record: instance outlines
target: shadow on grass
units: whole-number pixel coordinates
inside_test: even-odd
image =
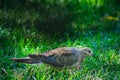
[[[104,25],[99,25],[102,24],[103,24],[104,20],[101,24],[100,17],[101,19],[101,13],[102,15],[103,16],[110,13],[107,13],[107,11],[109,11],[104,5],[100,7],[95,7],[97,6],[92,7],[92,4],[90,7],[89,5],[86,1],[80,2],[78,3],[79,0],[75,0],[68,1],[58,2],[54,0],[52,1],[34,0],[29,0],[23,1],[25,0],[18,1],[10,0],[12,1],[5,0],[1,0],[0,9],[1,7],[1,12],[0,14],[2,15],[0,18],[1,18],[1,22],[0,23],[6,25],[4,26],[10,27],[14,29],[13,27],[26,27],[26,29],[30,29],[30,27],[33,28],[33,27],[37,29],[35,30],[40,33],[42,32],[46,34],[46,35],[50,35],[50,37],[57,36],[61,36],[63,37],[66,33],[72,35],[70,36],[74,36],[79,33],[85,33],[89,31],[97,32],[100,30],[101,30],[105,31],[106,29],[111,31],[115,28],[112,26],[114,23],[110,22]],[[98,5],[96,0],[95,6],[96,5]],[[87,4],[82,4],[82,3],[86,3]],[[103,8],[106,8],[104,11]],[[109,24],[110,24],[110,25],[106,25]],[[103,27],[105,28],[100,28]],[[106,10],[106,14],[105,12]],[[111,25],[111,23],[113,24]],[[84,29],[83,27],[84,25]],[[99,1],[98,2],[99,4]],[[98,22],[95,22],[96,21]]]

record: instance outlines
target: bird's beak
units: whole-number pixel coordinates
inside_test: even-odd
[[[93,55],[91,56],[95,58],[97,56],[95,54],[91,54]]]

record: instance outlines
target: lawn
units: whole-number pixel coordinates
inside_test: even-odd
[[[99,0],[98,1],[94,0],[74,0],[68,1],[62,0],[58,0],[58,2],[54,0],[49,1],[35,0],[26,0],[24,5],[22,1],[16,1],[12,0],[11,3],[6,0],[4,1],[0,1],[4,3],[0,5],[0,80],[59,80],[114,80],[120,80],[120,10],[119,5],[115,2],[118,0],[113,0],[114,4],[109,1]],[[12,62],[9,58],[18,57],[24,57],[32,53],[39,53],[41,54],[46,51],[63,46],[73,47],[90,47],[93,51],[95,57],[89,57],[85,59],[81,65],[83,67],[79,70],[63,70],[59,71],[51,67],[49,67],[43,64],[37,64],[31,65]]]

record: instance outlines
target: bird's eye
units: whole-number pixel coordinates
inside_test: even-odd
[[[88,52],[91,53],[90,49]]]

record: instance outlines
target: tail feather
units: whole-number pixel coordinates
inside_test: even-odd
[[[64,65],[62,65],[58,62],[57,61],[55,58],[56,57],[49,57],[45,55],[37,54],[32,54],[28,55],[28,57],[22,58],[12,58],[10,59],[16,62],[19,62],[24,63],[31,64],[42,63],[40,62],[47,64],[49,64],[55,66],[62,67]]]
[[[23,63],[30,64],[40,63],[40,61],[35,60],[29,57],[24,57],[26,58],[11,58],[12,61],[19,62]]]

